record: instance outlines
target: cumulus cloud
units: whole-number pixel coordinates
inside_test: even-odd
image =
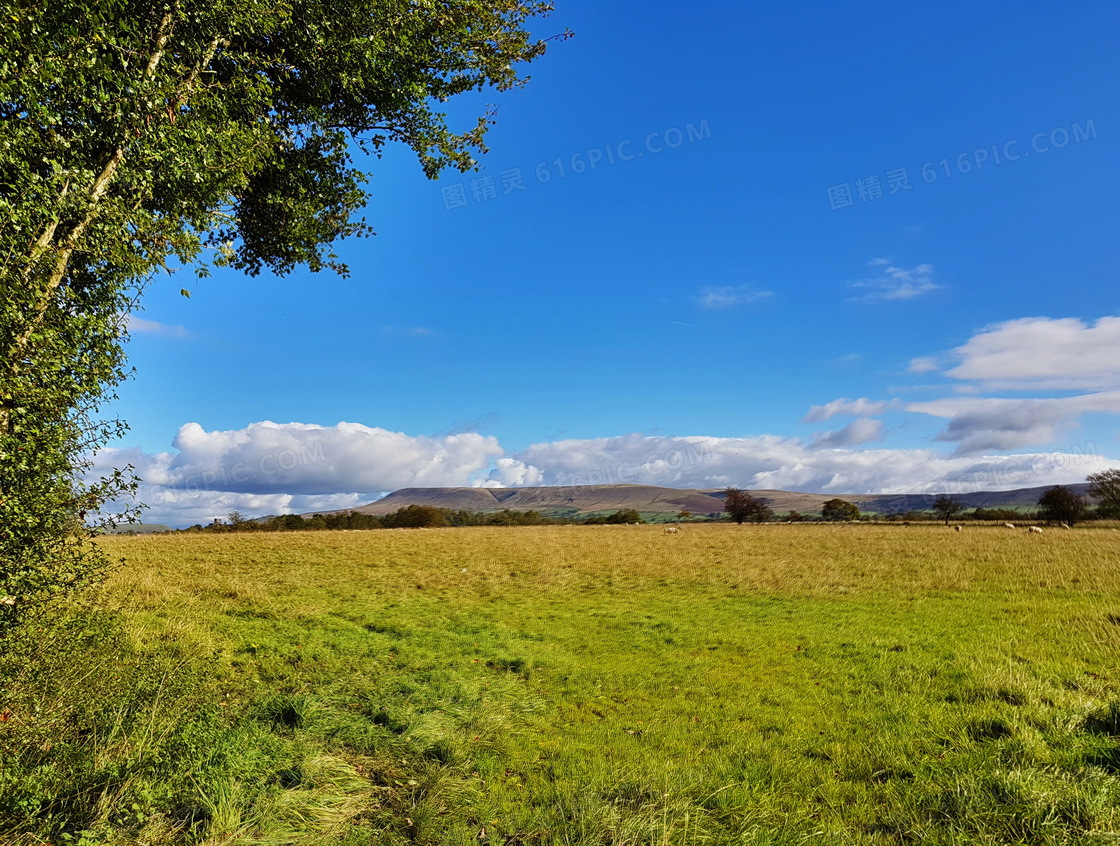
[[[777,489],[827,493],[890,493],[961,492],[964,486],[982,480],[984,489],[1004,489],[1035,485],[1081,482],[1087,473],[1107,468],[1111,462],[1096,454],[1091,444],[1062,453],[1030,453],[1018,455],[970,457],[944,454],[928,449],[866,449],[818,448],[799,439],[769,435],[744,438],[684,437],[661,437],[634,434],[610,438],[560,441],[536,444],[517,453],[516,457],[541,469],[544,485],[634,483],[693,488],[719,488],[732,485],[756,489]]]
[[[876,271],[877,275],[849,283],[851,289],[863,292],[853,297],[851,301],[869,303],[912,299],[936,291],[941,287],[932,281],[933,266],[929,264],[920,264],[908,269],[893,265],[888,258],[875,258],[867,264]]]
[[[882,440],[884,428],[882,421],[866,418],[860,418],[839,430],[815,435],[812,446],[817,447],[840,447],[857,445],[869,442]]]
[[[710,286],[702,289],[697,299],[699,305],[706,309],[721,309],[744,305],[773,296],[773,291],[761,290],[752,285],[739,285],[737,286]]]
[[[544,475],[540,469],[534,466],[513,458],[500,458],[495,461],[495,467],[484,482],[479,486],[501,488],[510,487],[541,486]]]
[[[946,373],[953,378],[977,382],[987,389],[1035,389],[1088,390],[1120,387],[1120,317],[1102,317],[1090,326],[1075,318],[1054,319],[1035,317],[1007,321],[987,328],[950,353],[951,357],[960,362]]]
[[[882,401],[872,401],[864,397],[853,400],[844,397],[823,405],[811,407],[801,422],[822,422],[840,414],[865,417],[880,414],[889,409],[898,407],[900,403],[896,400]]]
[[[182,425],[172,442],[176,452],[146,453],[136,449],[105,449],[96,456],[92,474],[101,475],[109,468],[131,464],[142,481],[139,500],[153,506],[148,521],[167,522],[166,516],[181,524],[180,512],[202,509],[208,512],[229,506],[249,514],[278,513],[315,503],[308,508],[346,507],[367,502],[383,493],[404,487],[469,485],[503,453],[496,438],[475,433],[452,434],[440,437],[416,436],[345,422],[333,426],[263,421],[235,431],[208,431],[195,422]]]
[[[906,410],[949,419],[948,425],[935,437],[938,441],[956,442],[959,455],[993,450],[1017,449],[1028,446],[1052,443],[1061,430],[1074,426],[1079,416],[1088,412],[1120,413],[1120,390],[1069,397],[1033,399],[995,398],[952,398],[908,404]]]

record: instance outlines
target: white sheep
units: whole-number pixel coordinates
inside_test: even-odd
[[[1005,523],[1003,528],[1014,529],[1015,529],[1015,525],[1011,523]]]
[[[961,532],[962,530],[962,526],[958,525],[954,526],[954,528],[955,532]]]
[[[681,531],[679,527],[667,527],[663,530],[665,534],[677,534]]]
[[[1033,525],[1028,527],[1028,533],[1042,534],[1043,532],[1042,528]]]

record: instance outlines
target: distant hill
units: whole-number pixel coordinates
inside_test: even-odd
[[[629,509],[646,512],[675,514],[685,509],[698,517],[722,512],[724,489],[680,489],[643,485],[587,485],[562,487],[481,488],[467,487],[437,488],[407,488],[396,491],[373,503],[345,510],[381,516],[414,504],[480,513],[508,510],[521,511],[536,510],[544,513],[580,515]],[[793,510],[808,514],[819,513],[824,502],[838,496],[858,505],[862,511],[887,515],[931,508],[940,494],[909,494],[887,495],[857,494],[821,494],[772,490],[750,490],[751,494],[765,499],[776,513],[784,513]],[[1051,485],[1005,491],[987,491],[949,495],[967,508],[1034,508],[1043,492]],[[1087,483],[1064,486],[1080,494],[1086,494]],[[311,512],[306,515],[338,512]]]
[[[105,531],[106,534],[142,534],[173,531],[171,527],[161,524],[145,524],[141,523],[129,524],[125,523]]]

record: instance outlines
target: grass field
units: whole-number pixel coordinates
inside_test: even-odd
[[[940,526],[691,525],[675,536],[651,526],[552,527],[105,538],[101,542],[128,561],[97,599],[104,611],[63,616],[20,647],[24,671],[4,677],[0,708],[0,843],[389,844],[1120,843],[1120,532],[1092,529],[1028,533],[978,525],[958,534]]]

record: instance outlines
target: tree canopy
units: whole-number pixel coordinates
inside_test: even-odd
[[[1083,518],[1086,507],[1083,498],[1067,488],[1060,486],[1054,486],[1043,493],[1039,499],[1040,515],[1045,520],[1064,523],[1070,527]]]
[[[372,233],[358,213],[367,198],[364,173],[353,161],[359,151],[378,156],[390,141],[410,146],[429,178],[444,168],[470,169],[493,116],[489,111],[459,133],[453,131],[439,105],[455,95],[491,87],[502,91],[523,83],[519,67],[544,53],[547,40],[532,39],[526,25],[552,8],[539,0],[177,0],[61,0],[47,4],[16,0],[0,15],[0,527],[0,597],[6,617],[83,578],[82,526],[103,501],[131,489],[127,472],[85,487],[79,481],[85,456],[121,432],[122,424],[97,415],[127,372],[122,345],[128,334],[123,316],[133,309],[144,284],[157,270],[192,263],[285,274],[300,265],[346,273],[332,247],[342,238]]]
[[[956,514],[964,510],[964,505],[950,497],[942,496],[934,503],[933,508],[934,512],[948,525],[950,519]]]
[[[1090,484],[1088,491],[1089,495],[1100,501],[1097,508],[1102,517],[1120,517],[1120,469],[1113,468],[1100,472],[1091,474],[1086,478]]]
[[[764,522],[773,518],[773,512],[765,500],[740,489],[729,486],[726,490],[724,497],[724,509],[732,520],[740,524],[746,521],[753,522]]]
[[[825,502],[822,507],[822,518],[827,521],[853,521],[860,519],[860,510],[856,505],[848,501],[838,498],[834,498]]]

